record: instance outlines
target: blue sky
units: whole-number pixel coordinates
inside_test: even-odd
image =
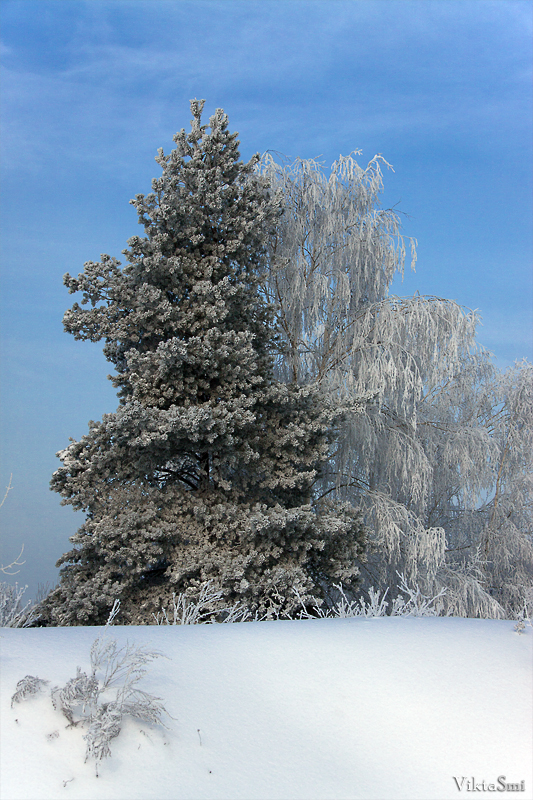
[[[3,533],[1,563],[12,560],[24,542],[26,562],[17,578],[33,595],[38,582],[56,583],[55,560],[69,548],[68,538],[82,522],[82,516],[60,506],[58,497],[47,489],[51,473],[60,465],[54,454],[87,431],[87,422],[117,408],[100,345],[76,342],[62,330],[61,316],[73,301],[62,284],[63,273],[78,274],[86,260],[98,260],[101,252],[119,256],[129,237],[140,232],[130,197],[150,190],[150,181],[160,173],[154,159],[158,146],[170,151],[174,132],[190,123],[189,98],[206,98],[207,116],[220,106],[229,114],[231,130],[238,130],[243,158],[270,149],[295,157],[321,157],[328,166],[339,155],[362,149],[361,164],[380,152],[395,168],[386,173],[383,204],[404,211],[404,233],[419,239],[417,272],[392,288],[397,294],[431,294],[452,299],[482,313],[479,341],[493,351],[500,368],[533,354],[532,221],[532,2],[525,0],[91,0],[4,0],[0,3],[2,75],[1,115],[2,239],[1,344],[2,366],[2,456],[0,486],[5,486],[13,472],[13,489],[0,512]]]

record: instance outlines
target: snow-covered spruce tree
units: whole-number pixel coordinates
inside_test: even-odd
[[[259,280],[265,257],[265,243],[280,214],[280,202],[269,194],[268,181],[253,174],[258,155],[245,165],[239,158],[237,135],[229,133],[226,114],[217,109],[208,126],[200,124],[203,101],[191,101],[192,131],[175,134],[176,148],[168,155],[157,153],[163,176],[153,181],[152,193],[132,200],[146,235],[129,239],[126,266],[105,254],[99,263],[87,262],[79,277],[64,276],[70,293],[83,292],[82,304],[74,304],[64,317],[65,330],[81,340],[105,341],[104,353],[116,369],[112,381],[119,390],[119,410],[89,424],[89,433],[59,453],[62,464],[50,482],[66,503],[87,513],[85,523],[71,539],[75,548],[61,557],[61,582],[41,604],[42,621],[51,625],[103,624],[116,598],[121,600],[121,623],[153,623],[153,614],[171,605],[173,593],[195,593],[207,581],[222,591],[221,604],[243,603],[253,612],[291,614],[298,604],[293,587],[310,603],[319,602],[333,582],[353,583],[365,541],[360,515],[349,503],[313,503],[315,482],[330,449],[333,414],[318,390],[273,380],[274,312],[260,293]]]
[[[364,396],[373,398],[359,417],[346,420],[336,450],[321,479],[323,496],[344,498],[364,509],[372,553],[362,568],[361,588],[398,591],[398,573],[433,597],[445,586],[441,611],[461,615],[501,616],[516,613],[531,588],[533,559],[531,501],[533,439],[532,366],[523,363],[501,376],[475,340],[477,316],[450,300],[419,296],[400,298],[387,294],[395,273],[403,273],[406,251],[397,213],[379,207],[384,159],[377,156],[362,170],[353,155],[337,160],[328,177],[314,159],[279,165],[268,154],[257,167],[284,196],[285,211],[269,241],[269,269],[263,289],[268,300],[279,303],[278,317],[284,346],[276,364],[276,377],[300,385],[319,385],[333,403]],[[416,242],[410,241],[414,268]]]

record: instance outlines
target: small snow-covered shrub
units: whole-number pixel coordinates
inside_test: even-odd
[[[13,586],[1,580],[0,585],[0,627],[27,627],[31,625],[35,615],[30,601],[23,607],[21,607],[21,601],[27,587],[20,587],[17,583]],[[21,570],[15,570],[14,567],[22,566],[25,562],[20,560],[24,550],[24,545],[22,545],[19,555],[9,565],[0,565],[0,573],[11,576],[17,574]],[[8,495],[12,488],[12,475],[10,479],[4,495],[0,503],[0,509],[4,504]]]
[[[417,583],[413,588],[409,586],[403,573],[399,573],[400,582],[398,587],[403,596],[398,595],[393,601],[391,611],[391,616],[412,616],[416,617],[439,616],[444,615],[444,607],[441,599],[447,592],[446,588],[441,588],[439,592],[433,596],[423,595]]]
[[[192,597],[184,593],[172,594],[172,607],[168,611],[164,609],[157,613],[152,615],[157,625],[176,625],[199,624],[222,622],[226,623],[247,621],[252,619],[251,613],[243,603],[236,603],[228,607],[220,608],[220,603],[223,598],[223,591],[212,589],[212,581],[208,581],[203,584],[197,597]]]
[[[524,600],[524,604],[522,609],[516,616],[516,624],[514,630],[520,634],[524,632],[527,626],[533,627],[532,619],[533,613],[533,591],[531,591]]]
[[[399,581],[399,589],[403,596],[399,595],[392,601],[392,606],[386,599],[388,588],[381,592],[370,586],[368,592],[368,602],[363,598],[349,599],[346,595],[342,585],[335,585],[338,595],[338,599],[329,609],[315,608],[311,614],[307,609],[303,601],[295,591],[302,605],[302,610],[299,614],[299,618],[339,618],[362,617],[401,616],[424,617],[445,615],[443,606],[440,600],[447,590],[441,589],[434,597],[423,595],[418,585],[413,587],[409,586],[403,573],[398,573]]]
[[[302,609],[292,618],[306,619],[317,618],[343,618],[359,616],[368,617],[393,616],[412,616],[417,617],[446,615],[441,599],[447,590],[442,589],[434,596],[430,597],[423,594],[418,585],[409,586],[403,573],[398,573],[400,593],[390,603],[387,599],[388,589],[381,592],[372,587],[368,590],[368,598],[348,599],[342,585],[333,585],[338,597],[328,608],[313,605],[310,611],[307,597],[302,597],[297,588],[292,589]],[[172,609],[164,610],[152,615],[156,625],[176,625],[203,624],[221,622],[227,623],[262,620],[266,618],[253,615],[243,603],[221,608],[222,592],[213,588],[210,580],[201,585],[200,591],[194,595],[185,594],[173,595]],[[291,619],[290,615],[282,612],[273,615],[268,619]]]
[[[37,694],[47,685],[49,684],[49,681],[40,679],[38,677],[27,675],[17,683],[16,690],[11,699],[11,707],[13,708],[14,704]]]
[[[108,627],[118,612],[119,606],[118,600],[114,605],[103,633],[93,643],[90,653],[91,669],[89,675],[78,667],[76,675],[62,687],[57,686],[51,689],[51,698],[54,709],[61,711],[68,721],[67,727],[87,727],[87,732],[83,737],[87,743],[85,761],[91,758],[95,760],[95,771],[98,778],[98,763],[111,755],[110,741],[119,735],[123,718],[129,716],[147,723],[163,726],[162,715],[167,713],[160,699],[137,687],[139,682],[146,672],[145,665],[162,654],[157,651],[127,644],[120,648],[116,640],[107,638]],[[12,705],[35,695],[50,682],[34,676],[28,675],[18,683],[11,701]]]
[[[16,582],[14,586],[6,582],[2,581],[0,584],[0,627],[29,627],[34,619],[34,614],[31,601],[22,607],[21,602],[27,587],[19,586]]]

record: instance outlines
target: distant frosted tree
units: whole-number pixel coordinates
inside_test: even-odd
[[[269,272],[262,288],[268,301],[277,304],[282,343],[276,363],[276,376],[290,384],[320,386],[334,404],[367,397],[364,414],[347,419],[320,483],[323,496],[341,497],[365,509],[365,521],[371,530],[371,555],[362,570],[366,587],[398,589],[399,572],[434,596],[446,586],[442,609],[454,614],[492,616],[514,613],[531,590],[533,569],[531,497],[533,410],[531,396],[531,365],[518,365],[504,376],[495,371],[489,356],[475,343],[477,316],[451,300],[419,296],[401,298],[387,294],[394,275],[403,272],[408,247],[414,268],[416,241],[403,239],[395,210],[379,208],[384,159],[377,156],[362,170],[353,154],[334,163],[328,177],[315,160],[300,160],[280,165],[268,154],[257,168],[283,194],[285,211],[269,241]]]
[[[64,328],[78,340],[105,341],[104,353],[116,370],[112,380],[119,391],[119,410],[89,424],[90,432],[58,454],[62,462],[50,483],[68,505],[86,512],[86,521],[71,540],[75,547],[61,558],[61,582],[41,604],[42,619],[49,624],[103,624],[116,598],[121,600],[122,623],[152,622],[153,615],[170,606],[174,594],[194,595],[206,581],[221,594],[221,607],[238,601],[259,614],[290,613],[297,605],[294,588],[310,603],[320,602],[334,581],[353,584],[365,540],[360,515],[349,503],[314,502],[314,486],[332,445],[335,409],[326,403],[319,388],[286,383],[273,378],[275,333],[272,308],[260,294],[259,279],[265,263],[266,239],[274,229],[280,212],[279,202],[269,195],[268,181],[253,174],[258,157],[245,164],[240,160],[236,135],[228,132],[226,115],[219,108],[207,126],[201,124],[202,101],[192,101],[192,131],[175,135],[176,148],[167,156],[160,149],[157,159],[163,175],[152,182],[152,193],[132,200],[146,235],[129,239],[125,267],[106,254],[99,263],[87,262],[77,279],[67,274],[63,280],[71,293],[81,292],[84,298],[65,313]]]
[[[434,402],[435,414],[450,420],[450,433],[445,441],[432,424],[434,457],[440,468],[435,474],[431,511],[433,517],[447,532],[448,548],[447,563],[463,570],[476,560],[483,584],[492,597],[498,601],[507,615],[518,615],[526,603],[529,616],[533,610],[533,366],[525,361],[502,373],[494,368],[487,370],[484,380],[471,387],[466,380],[458,380]],[[461,420],[465,438],[471,432],[478,437],[470,451],[460,451],[454,440],[457,417]],[[445,480],[452,470],[467,476],[467,480]],[[454,448],[462,457],[457,467],[453,461]]]

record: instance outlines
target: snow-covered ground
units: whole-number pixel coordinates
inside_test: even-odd
[[[379,617],[180,626],[110,627],[111,638],[157,649],[170,658],[153,660],[140,686],[162,698],[173,719],[167,718],[168,730],[129,720],[111,744],[111,757],[102,761],[96,778],[94,762],[85,763],[84,729],[67,727],[66,718],[52,708],[49,691],[10,706],[17,682],[28,673],[61,686],[76,674],[77,665],[88,672],[90,646],[102,628],[1,629],[1,800],[50,798],[192,800],[197,798],[306,800],[354,798],[373,800],[493,797],[533,798],[532,751],[532,628],[519,635],[510,621],[446,618]]]

